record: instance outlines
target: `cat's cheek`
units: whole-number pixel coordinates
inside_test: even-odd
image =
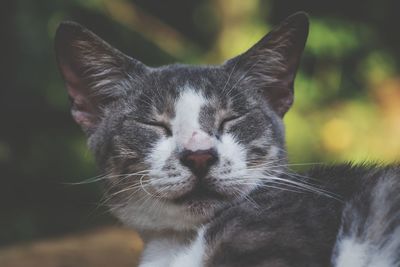
[[[175,142],[173,137],[161,137],[155,144],[146,159],[146,162],[151,166],[150,169],[150,175],[154,174],[158,176],[163,169],[167,161],[172,155],[175,148],[176,147]]]
[[[218,154],[220,158],[220,163],[217,170],[221,170],[220,174],[240,171],[245,170],[246,166],[246,150],[239,142],[235,140],[235,137],[231,134],[224,134],[221,138],[220,142],[217,144],[217,148]]]
[[[168,199],[178,197],[183,194],[192,189],[194,183],[190,180],[191,176],[190,172],[186,168],[182,168],[176,154],[176,142],[174,137],[163,137],[156,142],[146,160],[150,167],[148,180],[146,189],[153,194]]]
[[[246,161],[247,157],[247,153],[245,147],[235,139],[234,135],[228,133],[221,136],[221,139],[217,146],[218,153],[220,158],[218,166],[211,171],[211,176],[216,177],[217,183],[216,181],[215,189],[221,193],[227,196],[233,196],[237,195],[238,191],[242,192],[247,191],[241,184],[244,180],[243,179],[247,174],[247,165]]]

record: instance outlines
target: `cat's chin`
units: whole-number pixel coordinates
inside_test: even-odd
[[[225,196],[212,189],[201,185],[197,185],[191,190],[180,196],[173,199],[171,200],[176,204],[184,204],[189,205],[197,203],[221,201],[226,200]]]
[[[193,216],[203,217],[205,218],[210,217],[214,214],[216,210],[222,207],[229,199],[228,197],[209,188],[198,185],[192,190],[176,198],[169,200],[174,204],[184,208],[185,211]]]
[[[225,206],[226,206],[226,202],[223,202],[210,199],[205,199],[203,200],[191,200],[184,202],[180,204],[174,204],[181,212],[180,216],[176,219],[180,222],[184,217],[186,221],[187,220],[185,228],[191,229],[189,228],[195,229],[202,225],[207,223],[213,218],[215,214]]]
[[[203,198],[205,199],[190,199],[183,201],[178,204],[176,203],[178,205],[182,207],[185,211],[186,212],[193,216],[198,216],[200,220],[202,218],[204,218],[205,219],[211,217],[216,211],[217,210],[223,206],[225,202],[220,200],[213,199],[209,199]]]

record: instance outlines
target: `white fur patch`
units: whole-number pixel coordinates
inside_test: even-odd
[[[155,144],[153,152],[152,152],[149,160],[148,160],[151,164],[153,170],[161,170],[167,160],[171,155],[176,146],[175,141],[173,138],[169,138],[163,137]]]
[[[185,149],[193,151],[210,149],[213,145],[213,139],[206,133],[200,129],[199,116],[201,109],[206,104],[206,99],[200,94],[191,89],[185,89],[176,102],[175,111],[176,117],[171,121],[172,131],[179,149]]]
[[[142,256],[142,260],[138,267],[164,267],[171,266],[171,262],[175,259],[176,253],[185,249],[182,244],[178,242],[173,239],[158,239],[153,241],[152,241],[147,244]],[[190,264],[185,266],[191,266]]]
[[[398,200],[393,198],[393,195],[398,196],[398,179],[393,175],[389,175],[381,178],[371,193],[372,200],[369,213],[366,218],[360,218],[352,202],[348,203],[344,212],[345,220],[351,221],[350,232],[345,235],[341,232],[339,235],[335,250],[337,258],[333,259],[334,265],[336,267],[398,267],[400,263],[397,260],[400,250],[400,226],[394,229],[390,230],[390,223],[400,216],[400,211],[394,212],[393,207]]]
[[[225,134],[221,136],[221,141],[217,145],[217,150],[219,155],[221,159],[228,159],[231,163],[231,169],[235,176],[239,176],[243,175],[246,169],[246,150],[237,142],[232,134]],[[219,174],[220,179],[224,179],[224,174]]]
[[[340,267],[348,267],[365,266],[366,262],[368,259],[368,250],[369,250],[366,244],[359,244],[354,241],[356,240],[349,239],[345,239],[340,242],[339,247],[339,255],[337,259],[336,264],[335,266]]]
[[[236,141],[234,136],[228,133],[221,136],[221,142],[218,142],[217,146],[217,150],[220,157],[220,162],[219,167],[211,171],[211,174],[218,178],[218,184],[216,184],[218,191],[227,192],[230,194],[246,194],[257,186],[258,180],[257,181],[253,178],[254,172],[249,173],[246,162],[247,154],[246,149],[241,144]]]
[[[205,254],[205,250],[206,244],[205,245],[204,235],[205,229],[201,228],[198,233],[196,240],[188,247],[184,249],[178,254],[175,257],[171,265],[168,266],[172,267],[202,267],[203,265],[204,258]]]
[[[393,263],[392,256],[393,251],[388,250],[384,247],[382,248],[373,245],[367,241],[360,241],[355,239],[347,238],[340,241],[338,245],[338,256],[335,263],[334,267],[394,267],[398,266]]]

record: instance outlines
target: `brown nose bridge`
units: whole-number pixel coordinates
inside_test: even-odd
[[[199,150],[195,151],[184,151],[181,156],[181,163],[186,166],[197,176],[204,176],[208,171],[211,166],[212,165],[218,160],[217,155],[215,151],[213,150]]]

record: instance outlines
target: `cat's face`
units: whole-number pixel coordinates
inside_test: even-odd
[[[112,114],[104,124],[100,139],[94,134],[91,140],[93,149],[108,143],[109,147],[107,152],[101,155],[106,166],[106,170],[114,175],[127,174],[112,180],[113,184],[111,194],[131,187],[133,188],[112,199],[132,206],[141,205],[141,198],[148,209],[156,200],[160,205],[153,208],[171,209],[170,205],[183,210],[187,216],[203,217],[212,214],[213,210],[226,201],[245,196],[262,182],[262,171],[268,170],[272,173],[273,163],[283,164],[283,139],[281,120],[266,104],[264,99],[257,99],[256,95],[247,93],[241,87],[233,88],[239,77],[231,77],[232,81],[225,86],[230,73],[218,68],[193,68],[185,66],[171,66],[164,69],[153,71],[143,78],[142,85],[138,85],[137,94],[131,94],[120,100],[108,111]]]
[[[82,126],[89,138],[89,144],[106,176],[107,199],[115,214],[127,224],[145,228],[162,228],[189,229],[208,219],[219,207],[238,198],[245,198],[252,191],[265,183],[268,175],[273,176],[285,162],[283,125],[281,118],[291,105],[293,97],[293,82],[300,55],[307,35],[307,19],[302,13],[291,17],[244,54],[233,59],[220,66],[197,67],[182,65],[171,65],[158,68],[150,68],[114,49],[90,32],[75,23],[63,23],[57,32],[56,49],[60,67],[73,103],[72,112],[74,119]]]

